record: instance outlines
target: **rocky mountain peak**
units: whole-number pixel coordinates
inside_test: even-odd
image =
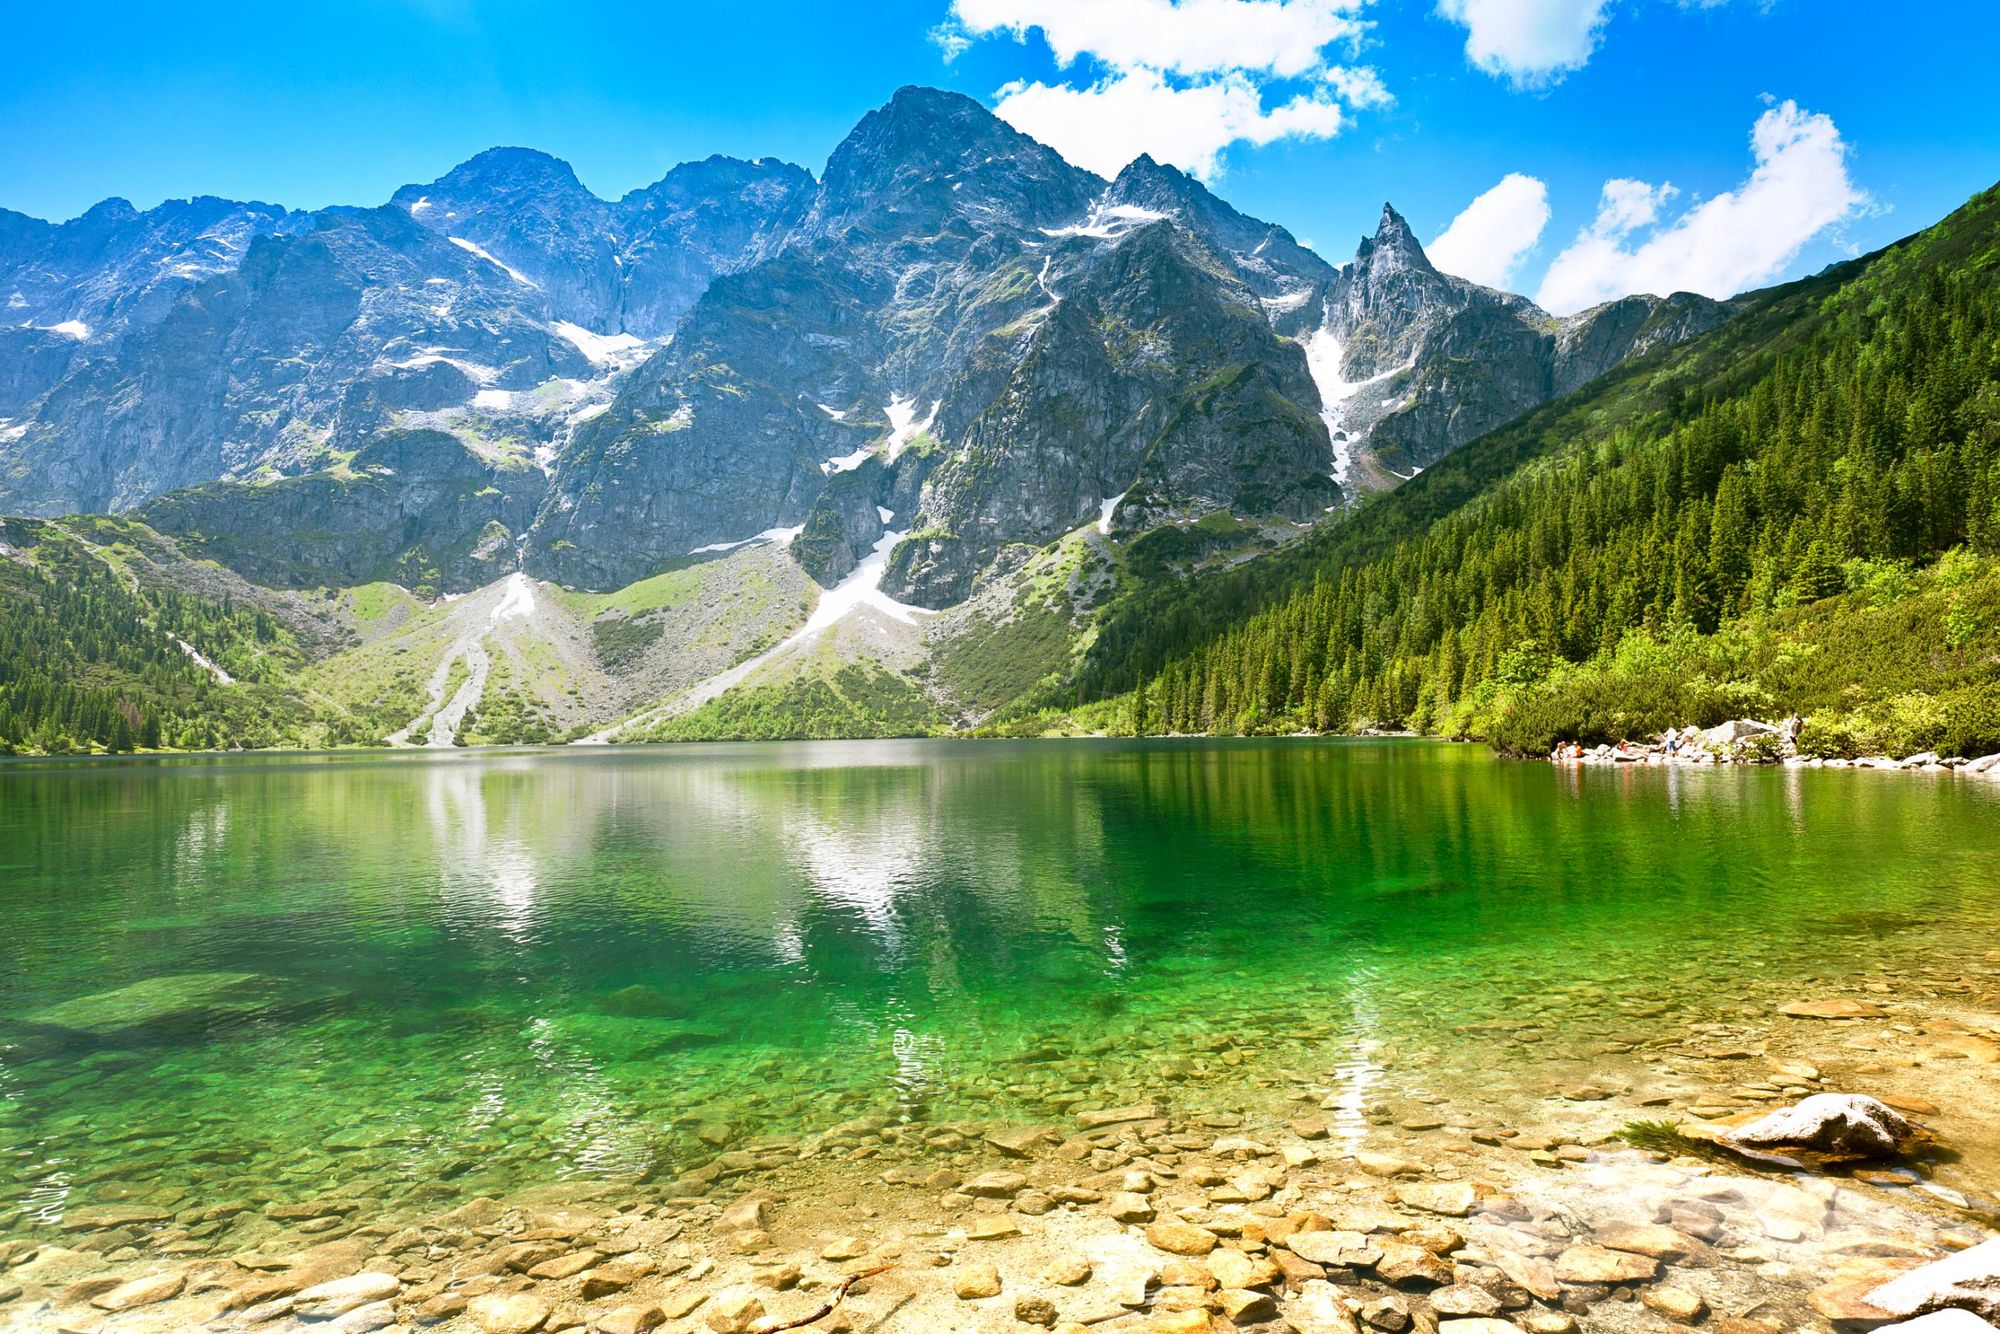
[[[872,214],[879,222],[899,215],[933,221],[943,213],[978,214],[986,227],[1009,224],[1018,229],[1054,226],[1075,217],[1104,186],[1101,179],[1066,162],[1052,149],[1012,128],[971,97],[936,89],[911,86],[900,89],[887,104],[867,114],[830,156],[818,196],[803,228],[809,236],[824,236],[843,231]]]
[[[684,206],[689,201],[706,202],[724,193],[740,193],[765,187],[787,190],[810,190],[814,184],[811,174],[803,168],[770,156],[751,161],[716,154],[704,159],[675,166],[657,183],[630,191],[619,203],[628,208],[647,209]]]
[[[1332,277],[1333,268],[1299,244],[1284,228],[1245,216],[1190,175],[1143,154],[1124,169],[1103,196],[1103,205],[1163,214],[1201,235],[1254,291],[1266,298],[1289,292],[1297,294]]]
[[[580,191],[584,189],[570,164],[543,151],[524,147],[499,146],[482,151],[455,167],[432,184],[436,187],[460,186],[502,190],[553,187]]]
[[[1373,237],[1363,237],[1357,252],[1356,265],[1365,265],[1375,270],[1408,268],[1430,273],[1436,272],[1405,218],[1385,201],[1377,230]]]

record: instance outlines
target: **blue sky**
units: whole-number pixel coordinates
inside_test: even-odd
[[[117,3],[14,6],[1,20],[12,54],[0,92],[0,206],[62,219],[111,194],[145,205],[200,192],[302,206],[378,202],[494,143],[536,146],[569,160],[592,189],[614,196],[707,153],[785,157],[816,170],[853,121],[904,83],[931,83],[973,95],[1087,165],[1106,169],[1136,147],[1197,170],[1240,209],[1281,223],[1339,263],[1392,199],[1451,268],[1569,307],[1616,292],[1686,285],[1718,293],[1800,274],[1920,228],[2000,177],[2000,107],[1990,90],[1992,52],[2000,49],[2000,5],[1987,0],[1914,0],[1893,10],[1855,0],[978,0],[897,0],[871,4],[619,3],[602,0],[355,0],[336,5],[215,2],[200,9]]]

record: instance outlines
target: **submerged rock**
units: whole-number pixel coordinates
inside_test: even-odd
[[[1847,999],[1826,999],[1792,1002],[1780,1007],[1779,1013],[1791,1018],[1809,1018],[1834,1020],[1885,1017],[1886,1012],[1872,1003]]]
[[[135,1307],[152,1304],[173,1298],[181,1292],[185,1282],[185,1275],[177,1270],[138,1278],[125,1282],[105,1293],[91,1299],[91,1304],[104,1311],[116,1313]]]
[[[107,992],[83,996],[32,1013],[24,1019],[31,1027],[59,1030],[105,1043],[205,1029],[218,1023],[246,1018],[270,1007],[280,998],[282,988],[279,980],[251,973],[212,972],[165,975]]]
[[[667,1053],[727,1042],[728,1034],[718,1028],[683,1020],[586,1013],[536,1020],[530,1032],[576,1045],[604,1059],[615,1061],[642,1061]]]
[[[1816,1094],[1797,1104],[1725,1133],[1723,1138],[1730,1146],[1755,1149],[1798,1148],[1837,1158],[1893,1157],[1917,1137],[1916,1128],[1892,1108],[1872,1097],[1848,1094]]]

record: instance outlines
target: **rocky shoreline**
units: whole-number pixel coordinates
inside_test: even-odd
[[[1889,999],[1885,982],[1792,1002],[1731,1027],[1606,1044],[1597,1073],[1547,1090],[1532,1121],[1433,1093],[1372,1093],[1327,1077],[1239,1064],[1241,1112],[1184,1107],[1167,1086],[1151,1102],[1074,1108],[1060,1123],[910,1122],[863,1117],[810,1136],[746,1139],[670,1183],[569,1182],[415,1218],[381,1216],[366,1199],[208,1201],[140,1190],[129,1203],[72,1209],[50,1228],[0,1243],[0,1326],[59,1334],[164,1334],[168,1331],[434,1331],[740,1334],[795,1327],[832,1331],[1098,1331],[1143,1334],[1559,1334],[1603,1330],[1775,1334],[1876,1329],[1941,1306],[1922,1334],[1979,1334],[2000,1310],[2000,1215],[1993,1200],[2000,1134],[1989,1105],[2000,1056],[2000,967],[1929,980],[1941,1000]],[[1915,1123],[1910,1142],[1881,1161],[1756,1162],[1710,1144],[1780,1107],[1823,1105],[1829,1092],[1880,1095],[1880,1114]],[[1676,1127],[1663,1144],[1632,1128],[1644,1120]]]
[[[1742,718],[1704,729],[1672,729],[1656,737],[1585,747],[1571,743],[1560,744],[1548,758],[1557,763],[1694,767],[1742,764],[1780,764],[1789,768],[1871,769],[1935,773],[1957,773],[2000,780],[2000,752],[1976,757],[1948,756],[1929,750],[1900,757],[1882,755],[1853,757],[1823,756],[1801,752],[1798,735],[1783,725]]]

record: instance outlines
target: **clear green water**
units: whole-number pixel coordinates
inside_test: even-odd
[[[1042,1117],[1144,1095],[1184,1105],[1239,1103],[1302,1086],[1365,1097],[1376,1086],[1464,1099],[1533,1099],[1643,1034],[1719,1033],[1806,987],[1821,995],[1865,977],[1977,967],[2000,920],[2000,783],[1849,772],[1560,770],[1433,743],[1292,742],[887,743],[7,764],[0,776],[0,1228],[46,1226],[88,1202],[348,1197],[418,1207],[571,1177],[664,1181],[716,1154],[870,1113],[909,1118]],[[164,976],[251,973],[254,1002],[180,1016],[172,1025],[91,1037],[35,1020],[52,1006]]]

